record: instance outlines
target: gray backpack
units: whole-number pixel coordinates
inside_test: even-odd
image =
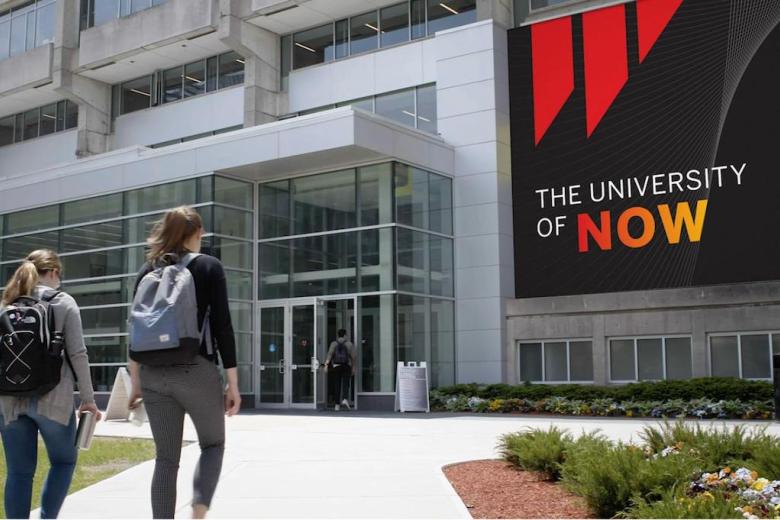
[[[130,358],[140,363],[150,365],[164,365],[190,362],[199,354],[201,345],[205,339],[208,354],[213,355],[209,322],[209,309],[207,309],[202,330],[197,323],[197,300],[194,280],[187,266],[199,254],[189,253],[173,264],[157,266],[143,277],[138,285],[131,309],[129,321]]]

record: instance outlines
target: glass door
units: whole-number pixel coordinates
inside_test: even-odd
[[[316,400],[316,373],[318,366],[315,350],[316,346],[315,335],[315,304],[294,305],[290,306],[291,324],[291,351],[289,355],[290,363],[291,397],[290,406],[297,408],[315,408]]]
[[[259,392],[257,401],[259,406],[284,406],[286,401],[285,382],[285,363],[286,337],[285,330],[286,306],[264,307],[260,309],[260,352],[258,357],[259,361]]]

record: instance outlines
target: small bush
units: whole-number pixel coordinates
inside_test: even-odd
[[[674,489],[663,492],[657,500],[650,501],[643,499],[636,500],[626,512],[620,515],[625,518],[645,518],[649,519],[684,518],[701,519],[736,518],[742,518],[742,514],[734,509],[739,506],[738,502],[732,498],[727,498],[720,493],[714,493],[707,495],[700,495],[693,497],[688,497]]]
[[[571,435],[555,426],[551,426],[548,430],[535,429],[529,428],[524,432],[508,434],[501,437],[499,444],[500,451],[505,460],[525,470],[541,472],[549,479],[558,479],[560,472],[560,466],[564,460],[565,452],[572,442]]]

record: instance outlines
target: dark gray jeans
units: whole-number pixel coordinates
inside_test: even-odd
[[[194,482],[193,504],[210,505],[220,476],[224,451],[225,431],[224,402],[221,378],[216,365],[199,355],[191,364],[164,366],[141,365],[140,374],[142,393],[156,447],[156,462],[151,488],[152,509],[154,518],[174,518],[176,502],[176,484],[182,445],[184,414],[189,414],[196,429],[201,450],[201,456],[195,471]]]

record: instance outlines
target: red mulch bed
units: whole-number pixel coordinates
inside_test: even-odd
[[[492,518],[500,519],[515,518],[521,519],[554,518],[593,518],[583,499],[569,492],[559,484],[548,480],[536,473],[517,470],[513,466],[502,460],[481,460],[452,465],[444,468],[444,473],[475,519]]]

